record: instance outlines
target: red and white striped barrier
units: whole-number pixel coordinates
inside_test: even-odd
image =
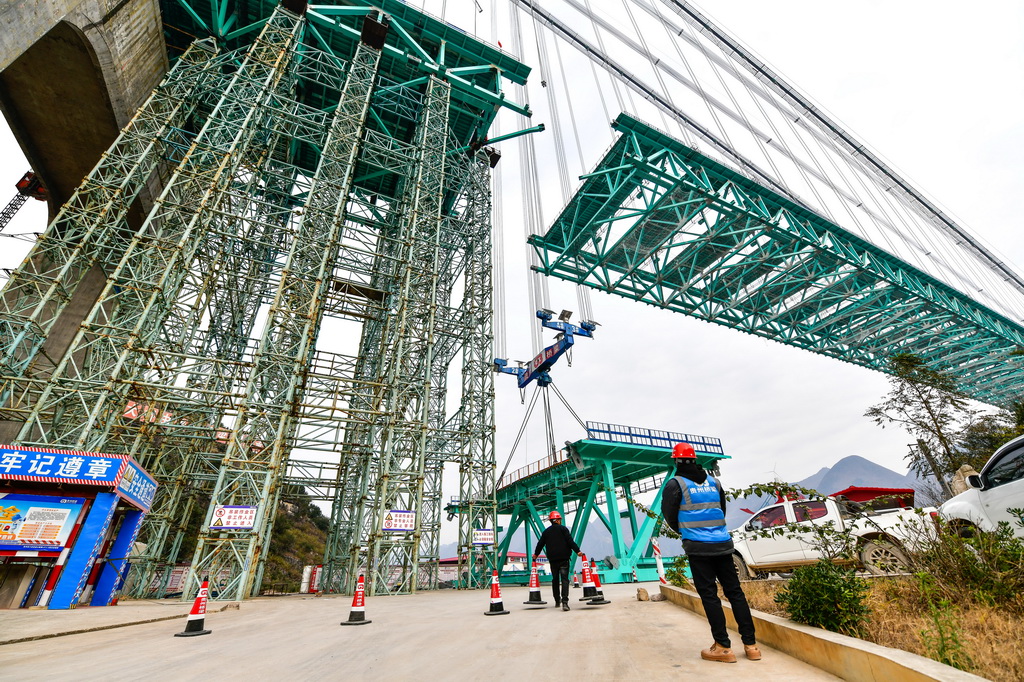
[[[667,585],[668,583],[665,576],[665,572],[660,547],[657,538],[652,537],[651,541],[654,552],[660,583]]]

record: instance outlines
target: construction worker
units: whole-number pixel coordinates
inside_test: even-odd
[[[721,584],[724,595],[729,600],[748,660],[761,660],[761,653],[756,644],[754,624],[733,559],[733,542],[725,524],[726,495],[719,481],[698,465],[694,448],[689,443],[679,443],[674,446],[672,457],[676,465],[675,476],[665,485],[662,501],[662,515],[670,527],[681,534],[683,548],[688,558],[694,585],[701,598],[714,641],[711,647],[700,652],[704,660],[733,663],[737,660],[732,650],[716,582]]]
[[[552,575],[552,588],[555,604],[561,603],[563,611],[569,611],[568,599],[570,582],[569,575],[569,564],[572,550],[578,554],[582,551],[573,539],[569,530],[563,526],[561,514],[557,511],[552,511],[548,517],[550,525],[540,536],[531,559],[536,562],[538,556],[546,546],[548,560]]]

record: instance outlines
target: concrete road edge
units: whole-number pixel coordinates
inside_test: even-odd
[[[852,682],[874,682],[881,679],[890,682],[921,682],[937,680],[943,682],[982,681],[986,679],[918,655],[817,628],[801,625],[776,616],[752,610],[758,641],[827,672]],[[661,585],[661,592],[670,602],[704,616],[702,601],[696,593],[669,585]],[[722,600],[729,628],[736,631],[736,623],[728,602]],[[711,644],[710,635],[707,644]]]

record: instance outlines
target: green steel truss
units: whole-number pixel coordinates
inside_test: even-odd
[[[363,6],[319,17],[253,3],[214,3],[225,27],[257,7],[262,17],[189,47],[46,231],[0,295],[0,332],[3,342],[1,425],[14,443],[133,454],[162,484],[140,538],[147,549],[134,559],[129,594],[162,596],[174,563],[193,559],[187,596],[206,575],[220,598],[240,599],[258,591],[279,498],[290,488],[332,504],[332,529],[325,558],[331,589],[349,589],[357,574],[367,573],[371,594],[436,587],[443,473],[446,463],[459,467],[462,497],[473,502],[473,515],[460,518],[460,544],[470,547],[473,528],[494,527],[490,176],[496,154],[482,145],[497,106],[507,105],[499,81],[522,82],[529,70],[502,54],[396,2],[394,18]],[[258,511],[253,529],[210,528],[219,505],[253,506]],[[380,516],[397,507],[416,512],[414,533],[387,532]],[[461,367],[461,395],[449,400],[449,366]],[[204,518],[195,551],[188,556],[190,518]],[[359,40],[366,25],[378,35]]]
[[[498,549],[500,557],[506,555],[520,526],[526,531],[526,554],[531,554],[536,539],[546,526],[548,513],[557,509],[565,519],[567,513],[575,513],[570,530],[577,543],[586,552],[586,532],[595,516],[610,533],[617,566],[601,573],[611,582],[631,582],[634,568],[646,579],[654,578],[650,540],[657,535],[659,519],[639,514],[633,499],[639,494],[657,491],[649,509],[660,514],[660,501],[664,485],[673,468],[670,457],[672,444],[684,441],[693,444],[700,466],[716,472],[718,460],[726,458],[719,439],[638,428],[587,422],[588,438],[574,442],[555,454],[509,474],[500,481],[497,491],[498,514],[511,516]]]
[[[961,378],[960,388],[970,397],[1003,406],[1018,398],[1024,381],[1024,358],[1011,353],[1024,347],[1024,327],[801,206],[736,173],[678,141],[623,113],[612,125],[621,135],[545,234],[531,238],[544,273],[884,372],[888,358],[897,353],[913,353]]]
[[[211,531],[209,514],[201,532],[191,569],[194,576],[219,575],[225,563],[233,574],[233,563],[242,560],[245,567],[256,563],[269,540],[285,462],[298,421],[293,406],[300,398],[304,370],[310,364],[323,314],[321,304],[327,290],[332,263],[347,240],[343,230],[345,205],[351,189],[363,130],[380,59],[380,51],[360,43],[352,62],[333,118],[317,172],[312,180],[278,281],[242,401],[213,492],[211,506],[258,503],[257,528],[265,529],[260,543],[251,543],[247,537]],[[249,593],[252,585],[244,584],[237,593],[242,596]]]

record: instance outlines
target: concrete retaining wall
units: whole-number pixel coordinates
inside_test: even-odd
[[[985,679],[917,655],[824,630],[794,623],[786,619],[752,610],[758,641],[846,680],[857,682],[922,682],[934,680],[953,682],[981,681]],[[669,585],[661,585],[661,592],[669,601],[702,615],[704,611],[700,598],[696,593]],[[736,623],[728,602],[722,601],[729,628],[736,631]]]

